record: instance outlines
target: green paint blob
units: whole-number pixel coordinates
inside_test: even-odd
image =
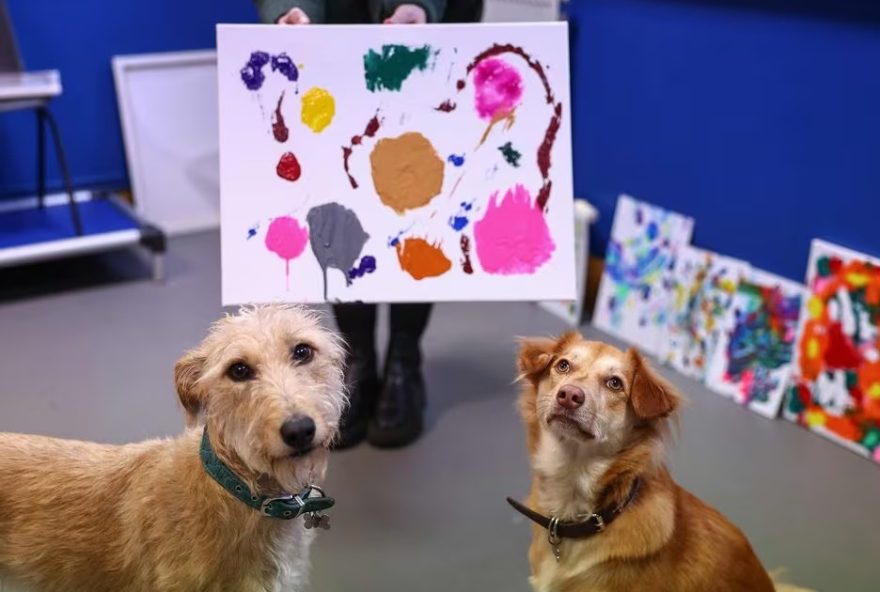
[[[823,256],[818,259],[817,264],[817,269],[819,277],[827,277],[831,275],[830,262],[829,258]]]
[[[799,415],[805,411],[805,406],[800,399],[797,385],[789,388],[788,403],[788,408],[791,413]]]
[[[867,448],[873,452],[880,444],[880,430],[873,428],[867,431],[861,443]]]
[[[521,153],[513,148],[511,142],[506,143],[498,148],[501,152],[503,156],[507,163],[514,167],[519,167],[519,161],[521,157]]]
[[[403,83],[414,70],[424,71],[428,65],[428,60],[431,54],[431,48],[427,45],[420,47],[410,47],[403,45],[382,45],[381,54],[371,49],[363,56],[366,86],[369,91],[374,92],[381,90],[400,91]]]

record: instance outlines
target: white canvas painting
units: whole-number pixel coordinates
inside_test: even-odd
[[[793,367],[797,330],[805,293],[804,286],[765,271],[752,269],[747,279],[738,285],[707,372],[706,383],[711,389],[738,402],[765,417],[774,418],[778,415]]]
[[[624,195],[618,199],[602,277],[593,317],[593,325],[640,347],[642,351],[656,355],[660,350],[667,326],[667,317],[671,300],[671,273],[677,255],[681,248],[689,244],[693,229],[693,219]]]
[[[749,265],[745,262],[693,247],[687,245],[679,253],[672,274],[672,299],[668,317],[668,326],[665,339],[661,342],[660,359],[684,374],[699,379],[703,379],[720,337],[722,324],[726,320],[737,286],[749,271]]]
[[[273,301],[318,302],[376,302],[472,300],[572,300],[576,296],[567,25],[560,23],[510,25],[346,26],[283,27],[254,25],[218,26],[218,64],[221,170],[222,287],[224,304]]]

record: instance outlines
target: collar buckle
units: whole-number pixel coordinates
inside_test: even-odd
[[[287,494],[286,495],[275,497],[266,497],[261,503],[260,511],[265,516],[272,517],[271,508],[272,504],[276,502],[283,503],[287,503],[291,502],[295,503],[298,507],[295,514],[292,518],[298,517],[302,513],[305,503],[299,495]]]
[[[606,526],[605,522],[601,515],[595,513],[590,516],[590,518],[595,520],[597,531],[597,533],[601,533],[605,530]]]

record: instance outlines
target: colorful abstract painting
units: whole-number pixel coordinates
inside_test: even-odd
[[[331,26],[289,27],[246,25],[218,26],[218,75],[220,110],[222,275],[224,304],[273,301],[318,302],[374,302],[465,300],[570,300],[576,297],[567,28],[561,22],[531,25]]]
[[[661,342],[659,357],[666,363],[683,373],[694,378],[703,379],[720,337],[722,324],[728,315],[738,284],[748,274],[749,266],[744,262],[688,246],[681,249],[671,275],[672,299],[667,319],[668,325],[665,337]]]
[[[645,352],[655,354],[659,352],[667,325],[667,317],[671,300],[671,274],[679,249],[689,244],[693,229],[692,219],[624,195],[618,199],[606,254],[605,265],[593,316],[593,325],[637,345]]]
[[[880,260],[815,239],[812,244],[807,275],[807,298],[803,310],[797,345],[794,375],[783,408],[786,417],[880,463],[880,317]]]
[[[752,269],[747,280],[740,282],[733,297],[727,318],[723,321],[720,337],[708,368],[706,383],[712,389],[769,418],[775,418],[778,414],[791,373],[799,322],[805,291],[803,286],[767,272]]]

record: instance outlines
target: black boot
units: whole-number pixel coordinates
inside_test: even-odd
[[[367,439],[372,445],[382,448],[402,447],[416,440],[423,431],[423,417],[426,399],[424,381],[421,371],[421,358],[418,339],[406,333],[399,333],[392,336],[386,361],[383,384],[368,428]]]
[[[375,305],[353,304],[333,306],[337,323],[348,345],[350,351],[345,378],[348,389],[349,405],[344,411],[340,421],[340,432],[333,449],[344,449],[362,442],[366,436],[368,423],[374,409],[380,386],[377,370],[377,358],[375,346],[375,327],[376,309]]]
[[[346,382],[348,389],[349,404],[341,416],[339,436],[332,447],[337,450],[348,448],[357,445],[365,439],[369,420],[373,413],[380,388],[375,351],[369,352],[362,352],[354,351],[350,357],[346,372]]]

